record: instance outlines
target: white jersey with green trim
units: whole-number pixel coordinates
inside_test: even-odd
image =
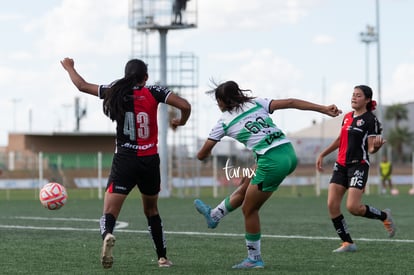
[[[256,98],[244,104],[241,109],[230,112],[228,111],[223,112],[221,117],[210,133],[208,138],[219,142],[225,135],[235,139],[245,145],[247,149],[251,150],[258,154],[263,154],[268,150],[282,144],[290,142],[285,135],[274,123],[269,114],[271,113],[269,108],[272,100],[265,98]]]

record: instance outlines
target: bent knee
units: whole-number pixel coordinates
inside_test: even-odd
[[[347,209],[349,212],[351,214],[355,216],[363,216],[365,212],[365,206],[361,205],[347,205]]]

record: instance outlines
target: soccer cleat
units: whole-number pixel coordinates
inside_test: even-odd
[[[173,265],[171,261],[163,257],[161,257],[158,261],[159,268],[160,267],[167,267],[167,268],[172,266]]]
[[[391,210],[389,209],[384,209],[383,212],[385,212],[387,214],[387,218],[383,221],[384,226],[386,230],[387,231],[390,238],[394,236],[395,234],[396,229],[395,226],[391,213]]]
[[[114,246],[116,240],[114,236],[111,234],[109,233],[108,232],[103,241],[102,252],[101,262],[103,266],[103,268],[107,269],[112,267],[113,262],[112,249]]]
[[[264,262],[261,260],[253,260],[249,258],[246,258],[240,263],[233,266],[231,267],[234,269],[251,269],[264,268]]]
[[[341,247],[338,248],[332,251],[333,252],[337,253],[344,252],[354,252],[358,249],[357,248],[356,244],[347,242],[343,242],[341,246]]]
[[[213,229],[217,227],[218,223],[219,222],[214,221],[210,215],[211,211],[211,207],[207,205],[202,201],[200,199],[196,199],[194,202],[196,208],[198,212],[204,216],[206,220],[208,227],[209,228]]]

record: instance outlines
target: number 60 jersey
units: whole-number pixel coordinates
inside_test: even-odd
[[[157,145],[158,140],[157,112],[159,103],[165,103],[168,96],[171,92],[168,88],[155,85],[134,87],[124,100],[125,108],[125,113],[122,120],[116,122],[116,153],[129,154],[129,155],[144,156],[153,155],[158,153]],[[115,82],[108,85],[103,85],[99,86],[99,98],[104,99],[106,93]]]
[[[257,98],[244,104],[241,109],[234,110],[230,112],[228,111],[223,112],[221,117],[210,133],[208,138],[219,142],[225,135],[235,139],[245,145],[247,149],[251,150],[257,154],[263,154],[268,150],[282,144],[291,142],[285,137],[283,132],[276,126],[269,115],[270,111],[269,107],[271,102],[271,99]]]

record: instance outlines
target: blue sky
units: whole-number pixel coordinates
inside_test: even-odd
[[[215,102],[202,92],[210,88],[210,79],[221,81],[232,79],[238,82],[242,88],[251,89],[256,96],[275,98],[295,97],[320,103],[335,103],[345,111],[350,111],[350,97],[356,84],[369,84],[374,90],[374,100],[378,95],[376,44],[372,42],[369,52],[369,83],[366,83],[366,57],[365,44],[361,43],[359,33],[366,30],[366,24],[375,25],[375,0],[266,0],[258,1],[236,0],[198,0],[198,27],[190,30],[168,32],[167,38],[168,54],[191,52],[199,58],[199,82],[197,107],[200,136],[205,137],[220,115]],[[94,97],[78,93],[67,77],[59,62],[65,56],[73,57],[79,72],[90,82],[105,84],[122,76],[124,64],[131,56],[131,31],[128,27],[128,0],[47,0],[39,1],[17,0],[4,3],[0,12],[0,29],[2,36],[0,47],[0,107],[2,111],[0,126],[0,146],[6,145],[9,132],[30,132],[72,131],[75,127],[74,106],[75,95],[80,97],[82,106],[88,106],[88,115],[81,123],[81,131],[105,132],[113,131],[114,126],[102,113],[101,102]],[[387,104],[414,101],[414,39],[411,28],[414,24],[414,0],[380,0],[380,26],[382,103]],[[288,133],[310,126],[313,120],[320,121],[322,116],[315,113],[291,110],[276,112],[273,117],[278,125]]]

